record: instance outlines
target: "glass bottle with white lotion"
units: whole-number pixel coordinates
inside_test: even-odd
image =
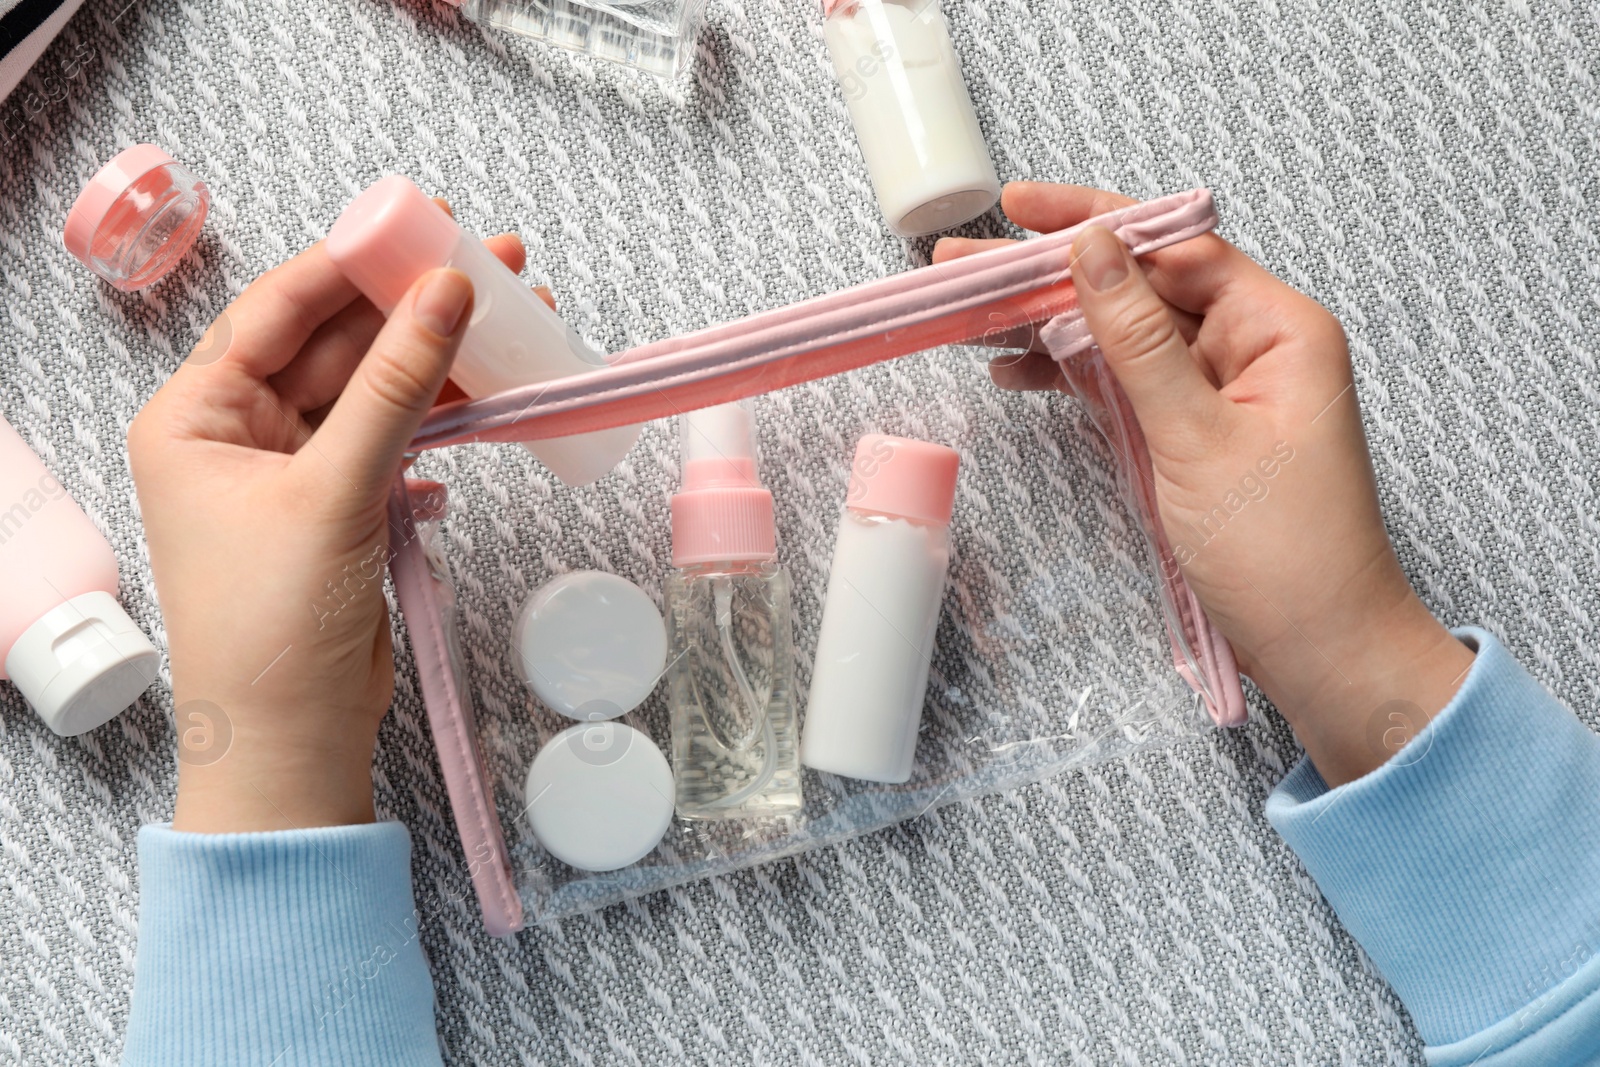
[[[794,681],[790,579],[777,560],[772,494],[760,484],[753,415],[747,402],[694,411],[682,418],[683,487],[671,500],[674,569],[665,582],[669,634],[668,669],[677,814],[693,820],[796,814],[802,803]]]
[[[999,199],[1001,188],[938,0],[824,0],[824,35],[883,214],[896,235],[909,238],[940,232],[963,224],[991,209]]]

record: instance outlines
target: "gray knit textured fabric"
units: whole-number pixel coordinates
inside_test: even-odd
[[[610,350],[902,270],[919,256],[882,227],[809,0],[715,0],[693,79],[665,92],[644,78],[482,34],[422,0],[91,0],[40,64],[91,55],[39,115],[0,106],[9,141],[0,162],[1,407],[115,544],[129,614],[164,643],[124,452],[125,427],[229,299],[258,274],[320,237],[343,203],[378,174],[399,169],[453,198],[459,219],[480,233],[515,228],[578,331]],[[1600,195],[1600,17],[1592,4],[1184,0],[1152,5],[946,0],[955,38],[1001,177],[1077,181],[1144,196],[1204,185],[1216,190],[1226,236],[1333,310],[1347,326],[1390,529],[1418,590],[1446,621],[1485,624],[1593,726],[1600,703],[1600,507],[1592,483],[1600,437],[1600,247],[1592,205]],[[378,806],[413,830],[416,882],[447,1062],[489,1064],[1420,1063],[1422,1051],[1403,1010],[1261,815],[1265,795],[1298,755],[1291,734],[1258,700],[1250,725],[942,810],[848,843],[496,941],[483,936],[409,665],[403,659],[396,708],[380,736]],[[175,774],[171,697],[164,681],[115,723],[79,739],[54,738],[8,686],[0,696],[0,1062],[111,1065],[118,1057],[137,940],[136,827],[170,817]],[[998,395],[971,354],[950,350],[777,395],[762,407],[785,547],[803,608],[820,596],[849,442],[862,430],[970,432],[965,504],[1000,517],[967,526],[966,558],[1028,560],[1052,501],[1069,495],[1090,531],[1126,524],[1080,417],[1063,397]],[[659,588],[674,458],[670,436],[652,430],[620,479],[576,494],[561,491],[516,449],[460,448],[427,460],[465,516],[449,533],[485,721],[513,717],[503,646],[517,601],[554,571],[601,566]],[[101,286],[60,248],[60,224],[78,188],[116,148],[155,140],[203,174],[218,196],[201,247],[171,280],[134,297]],[[1109,580],[1076,591],[1087,647],[1141,596]],[[1063,455],[1076,483],[1038,478],[1034,465]],[[1134,655],[1158,663],[1148,619]]]

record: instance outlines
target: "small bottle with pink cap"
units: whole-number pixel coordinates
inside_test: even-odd
[[[668,668],[676,805],[679,816],[691,819],[749,818],[797,814],[802,804],[797,725],[789,577],[777,560],[773,498],[760,481],[753,414],[747,401],[695,411],[682,418],[683,486],[671,501],[673,569],[665,584],[669,635]]]
[[[804,766],[845,777],[881,783],[903,783],[910,780],[950,556],[949,532],[960,458],[954,450],[934,443],[872,434],[859,440],[852,467],[846,507],[840,521],[811,678],[801,755]]]
[[[450,267],[466,273],[475,291],[472,312],[449,377],[472,399],[590,371],[605,365],[605,358],[587,345],[564,321],[498,260],[483,242],[463,229],[406,176],[388,174],[357,195],[334,222],[325,244],[328,256],[349,280],[387,317],[417,279],[432,269]],[[525,447],[567,486],[584,486],[598,480],[621,462],[639,436],[639,426],[626,426],[561,438],[528,442]]]

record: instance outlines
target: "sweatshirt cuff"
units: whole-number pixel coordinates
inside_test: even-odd
[[[264,833],[200,834],[177,832],[164,825],[143,827],[138,838],[140,881],[139,944],[124,1061],[130,1067],[225,1063],[439,1065],[430,977],[419,939],[411,886],[409,833],[398,823],[387,823]]]
[[[1308,759],[1297,764],[1268,799],[1265,815],[1302,861],[1337,914],[1410,1011],[1419,1032],[1430,1046],[1458,1044],[1516,1018],[1534,1005],[1584,1002],[1600,933],[1600,739],[1548,693],[1485,631],[1469,627],[1454,633],[1478,653],[1463,685],[1451,703],[1387,763],[1358,780],[1330,790]],[[1509,1040],[1528,1036],[1528,1019],[1524,1025],[1498,1028]]]

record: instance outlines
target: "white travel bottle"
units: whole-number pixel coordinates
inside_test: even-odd
[[[824,0],[824,35],[881,208],[891,228],[901,237],[916,237],[948,230],[981,215],[997,203],[1001,189],[938,0]]]
[[[477,238],[463,230],[407,177],[393,174],[374,183],[349,203],[331,229],[325,245],[330,256],[351,282],[387,316],[419,276],[434,268],[451,267],[466,273],[475,288],[472,315],[450,376],[470,398],[478,398],[521,386],[597,370],[606,363]],[[557,439],[529,442],[526,447],[567,485],[587,485],[609,472],[630,450],[641,428],[628,426]]]
[[[801,763],[816,770],[873,782],[902,783],[910,778],[950,556],[949,529],[959,465],[957,452],[934,443],[870,434],[858,441],[845,511],[840,521],[812,674],[801,751]]]

